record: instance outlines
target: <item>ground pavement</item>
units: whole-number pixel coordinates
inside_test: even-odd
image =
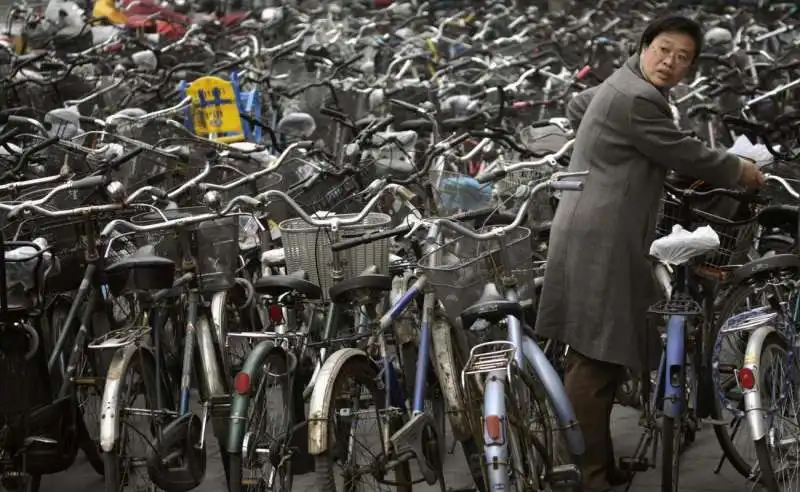
[[[697,440],[687,451],[682,462],[680,491],[689,492],[743,492],[753,490],[727,463],[719,475],[713,473],[721,454],[712,428],[702,429],[698,435]],[[40,492],[103,492],[103,482],[87,464],[81,455],[77,464],[69,471],[44,478]],[[619,407],[614,414],[612,430],[619,455],[630,454],[636,445],[640,432],[637,426],[638,418],[636,411]],[[224,474],[220,465],[214,439],[208,443],[214,448],[210,450],[210,463],[207,477],[203,484],[195,490],[199,492],[220,492],[225,490]],[[465,475],[462,455],[449,455],[446,464],[446,479],[449,487],[460,488],[468,484],[463,483]],[[657,469],[637,475],[630,492],[660,492],[660,477]],[[310,492],[315,490],[309,476],[302,476],[295,480],[294,492]],[[415,492],[439,491],[438,487],[419,486],[415,487]]]

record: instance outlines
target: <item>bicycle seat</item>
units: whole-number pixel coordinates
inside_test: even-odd
[[[172,287],[175,276],[175,264],[172,260],[154,255],[153,246],[145,246],[134,253],[105,268],[106,282],[112,294],[117,295],[127,291],[146,291],[167,289]]]
[[[329,292],[330,297],[333,302],[340,303],[356,302],[367,303],[371,299],[379,298],[382,293],[390,291],[392,287],[392,279],[389,275],[378,274],[376,266],[371,266],[363,271],[360,275],[337,283],[330,287]]]
[[[461,314],[462,326],[469,329],[477,320],[484,320],[490,323],[497,323],[503,320],[510,315],[522,318],[522,308],[518,302],[506,300],[499,292],[493,283],[489,283],[484,287],[483,292],[478,301],[464,310]]]
[[[275,298],[290,292],[295,292],[308,299],[321,299],[322,295],[321,288],[308,280],[308,276],[306,272],[302,270],[298,270],[288,275],[277,275],[267,276],[254,283],[254,288],[257,293],[263,295],[268,295]]]
[[[282,134],[304,138],[307,138],[313,134],[316,128],[316,123],[314,119],[310,114],[301,112],[297,112],[293,113],[290,113],[283,117],[277,125],[277,131]]]
[[[732,280],[736,283],[759,277],[762,277],[774,272],[784,270],[791,270],[796,271],[800,270],[800,257],[793,254],[780,254],[755,260],[748,263],[735,270],[732,274]]]
[[[800,207],[793,205],[772,205],[766,206],[758,213],[758,221],[761,226],[765,228],[781,227],[788,225],[792,227],[796,227],[798,223],[798,214]]]

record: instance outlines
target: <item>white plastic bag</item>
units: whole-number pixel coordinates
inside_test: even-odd
[[[760,144],[754,145],[745,135],[740,135],[735,141],[732,147],[728,149],[728,152],[753,161],[760,167],[770,164],[774,159],[774,157],[769,151],[764,144]]]
[[[675,225],[670,234],[654,241],[650,248],[650,255],[666,263],[673,265],[679,265],[685,263],[692,258],[716,250],[720,244],[719,235],[709,226],[702,226],[691,232],[684,229],[679,225]]]

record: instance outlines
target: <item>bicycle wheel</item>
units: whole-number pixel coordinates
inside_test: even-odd
[[[546,481],[552,470],[559,465],[574,464],[575,460],[567,448],[565,439],[548,396],[534,372],[526,365],[526,371],[516,371],[507,389],[506,394],[509,428],[509,449],[513,481],[518,491],[537,490],[549,490],[550,485]]]
[[[100,475],[104,475],[104,467],[99,444],[99,430],[102,400],[103,378],[98,372],[99,362],[95,353],[90,352],[85,344],[77,349],[81,351],[73,379],[75,384],[76,400],[82,417],[78,423],[78,435],[80,447],[92,468]],[[66,321],[70,306],[64,303],[59,303],[52,309],[49,327],[49,338],[54,344],[64,329],[64,322]],[[57,367],[61,374],[65,372],[68,359],[74,346],[75,335],[70,333],[67,337],[63,355],[59,360]],[[46,349],[49,355],[52,351],[53,345]]]
[[[720,330],[726,321],[736,315],[767,304],[767,297],[774,294],[785,300],[789,292],[782,290],[781,284],[771,277],[762,281],[737,285],[727,292],[721,301],[717,319],[713,326],[712,340],[715,344],[707,352],[710,360],[713,394],[710,418],[714,421],[714,430],[716,437],[725,456],[735,470],[746,478],[752,478],[757,460],[748,422],[744,413],[744,400],[733,371],[741,366],[749,335],[748,331],[720,334]]]
[[[753,363],[757,369],[758,387],[761,397],[761,406],[765,412],[766,436],[754,442],[760,471],[760,481],[769,492],[797,491],[800,486],[800,463],[798,459],[800,448],[798,426],[800,411],[800,399],[798,393],[798,364],[796,358],[787,348],[787,344],[778,336],[773,334],[764,340],[758,360]]]
[[[371,419],[377,424],[388,419],[390,434],[400,428],[402,421],[392,409],[385,408],[385,392],[378,384],[381,379],[378,368],[366,357],[354,356],[345,361],[335,373],[331,375],[332,387],[329,404],[328,427],[328,449],[315,457],[315,479],[317,489],[323,492],[331,492],[339,490],[356,490],[362,487],[366,490],[395,490],[411,492],[412,488],[409,463],[405,462],[395,465],[391,470],[376,466],[386,454],[379,424],[374,426],[370,436],[356,437],[353,433],[369,428]]]
[[[155,485],[149,480],[147,465],[147,454],[160,432],[165,417],[157,406],[157,381],[154,361],[150,353],[137,348],[130,361],[113,383],[120,385],[115,409],[108,409],[109,414],[117,414],[117,438],[112,451],[102,454],[105,468],[105,491],[110,492],[147,490],[156,490]],[[171,394],[166,386],[162,384],[162,398],[169,399]],[[127,347],[117,352],[119,356]]]
[[[241,455],[231,454],[231,482],[237,481],[241,485],[239,490],[251,492],[278,491],[292,491],[292,481],[291,461],[283,458],[290,458],[291,430],[294,422],[293,417],[292,391],[293,379],[285,353],[275,351],[267,355],[251,383],[253,388],[247,412],[247,420]]]

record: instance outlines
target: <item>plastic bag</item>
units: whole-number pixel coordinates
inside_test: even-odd
[[[32,246],[22,246],[6,252],[5,254],[6,262],[6,274],[7,288],[10,290],[18,284],[23,286],[24,290],[29,290],[33,287],[36,280],[35,276],[38,272],[40,276],[39,281],[41,282],[45,276],[56,274],[58,272],[53,270],[54,265],[52,255],[49,251],[42,254],[41,260],[35,256],[38,250]],[[36,238],[32,242],[36,244],[42,249],[48,248],[48,242],[43,238]]]
[[[654,241],[650,248],[650,255],[666,263],[673,265],[680,265],[693,258],[715,250],[720,247],[720,240],[718,234],[709,226],[702,226],[691,232],[684,229],[679,225],[674,225],[671,233]]]

